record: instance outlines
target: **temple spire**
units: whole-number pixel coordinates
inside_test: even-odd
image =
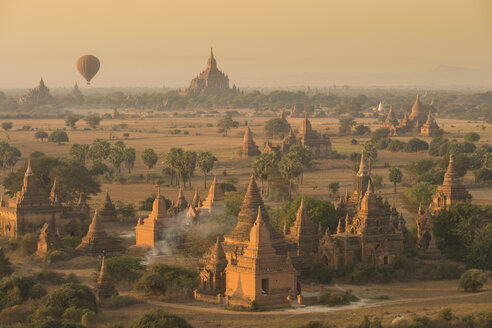
[[[367,170],[365,164],[364,155],[364,151],[362,151],[361,159],[360,163],[359,172],[358,170],[358,175],[367,175]]]

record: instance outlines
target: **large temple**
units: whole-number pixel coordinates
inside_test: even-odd
[[[425,136],[432,136],[435,132],[440,130],[440,129],[432,115],[431,110],[425,111],[421,103],[418,94],[412,107],[410,115],[405,114],[401,122],[400,123],[394,115],[392,107],[390,109],[383,125],[383,127],[389,129],[391,135],[404,134],[419,134]]]
[[[239,93],[239,89],[234,85],[231,89],[229,85],[229,77],[217,68],[217,63],[211,48],[210,56],[207,62],[207,68],[203,71],[191,81],[190,85],[186,91],[186,94],[195,96],[204,95],[224,95],[235,94]]]
[[[54,229],[60,234],[68,234],[75,235],[80,233],[80,227],[84,219],[88,218],[85,209],[85,203],[81,203],[80,206],[72,207],[60,203],[56,194],[56,184],[54,184],[50,197],[45,196],[37,187],[34,174],[29,161],[28,163],[21,190],[5,203],[2,201],[0,204],[0,234],[9,238],[14,238],[29,233],[36,233],[43,227],[45,223],[54,224]]]
[[[22,96],[17,100],[20,105],[40,105],[45,104],[49,102],[53,99],[50,93],[49,88],[45,86],[44,80],[41,78],[39,85],[35,88],[29,89],[26,95]]]
[[[436,213],[442,209],[445,209],[458,202],[470,202],[472,197],[460,181],[459,176],[456,170],[454,162],[454,155],[450,155],[449,164],[445,174],[443,184],[439,187],[432,197],[431,203],[426,210],[420,207],[416,218],[418,238],[417,247],[422,258],[435,259],[440,257],[440,252],[437,248],[433,234],[433,218]]]
[[[396,258],[402,254],[406,232],[405,220],[397,211],[395,207],[391,207],[389,203],[374,193],[372,181],[362,155],[360,167],[355,178],[352,193],[342,196],[337,206],[337,211],[340,216],[337,231],[333,234],[327,229],[319,241],[318,250],[318,258],[324,262],[337,269],[359,261],[383,265],[392,264]]]

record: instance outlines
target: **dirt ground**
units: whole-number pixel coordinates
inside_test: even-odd
[[[456,291],[457,281],[447,281],[435,282],[419,282],[363,286],[338,286],[344,289],[350,289],[362,300],[351,306],[331,308],[316,307],[255,313],[232,312],[216,306],[193,301],[173,303],[156,299],[121,310],[105,310],[97,316],[100,324],[116,321],[129,322],[133,318],[153,307],[157,307],[182,316],[196,327],[295,327],[310,320],[324,320],[341,327],[359,322],[366,315],[382,318],[386,322],[391,321],[395,316],[432,315],[444,307],[451,307],[456,313],[463,314],[484,310],[492,310],[492,283],[488,284],[483,292],[476,294],[468,294]],[[226,137],[218,133],[215,126],[220,117],[152,117],[103,120],[100,129],[94,131],[83,130],[88,127],[83,120],[78,122],[76,130],[66,129],[71,142],[59,145],[34,139],[35,130],[27,131],[20,130],[25,125],[30,125],[32,129],[51,131],[64,128],[64,119],[12,119],[14,126],[13,130],[1,133],[0,138],[8,141],[23,153],[19,166],[36,150],[52,156],[68,156],[71,143],[90,143],[96,138],[120,140],[137,151],[137,159],[132,174],[145,174],[147,170],[139,156],[145,148],[153,148],[159,155],[159,163],[149,172],[161,173],[164,157],[171,147],[181,147],[187,150],[206,150],[215,154],[219,159],[212,173],[217,175],[221,182],[229,178],[238,178],[238,188],[246,187],[251,171],[252,159],[238,159],[235,154],[242,141],[243,124],[246,119],[261,150],[266,140],[263,129],[264,122],[272,117],[253,117],[252,111],[240,110],[242,116],[236,118],[241,124],[240,128],[231,130]],[[304,184],[299,187],[297,193],[322,199],[333,200],[327,185],[337,180],[340,184],[340,194],[351,188],[354,175],[349,160],[317,160],[315,168],[304,175]],[[379,151],[373,174],[382,175],[384,184],[381,193],[403,213],[408,223],[413,225],[413,218],[401,206],[399,195],[405,190],[406,176],[394,194],[392,184],[388,182],[388,169],[383,166],[386,162],[393,166],[404,166],[411,161],[428,156],[427,153],[411,153]],[[107,189],[113,200],[137,204],[156,190],[155,185],[142,183],[138,184],[102,184],[102,193],[89,200],[90,205],[94,207],[102,200]],[[349,144],[352,137],[337,137],[338,118],[311,118],[313,129],[323,133],[329,133],[334,150],[345,155],[361,150],[362,146]],[[437,118],[438,124],[450,133],[449,137],[457,137],[468,131],[478,131],[482,137],[478,145],[492,142],[492,125],[486,124],[482,131],[482,123]],[[97,260],[84,257],[54,265],[54,269],[67,273],[74,273],[90,285]],[[492,186],[477,185],[473,181],[473,173],[468,173],[463,180],[477,204],[491,204]],[[23,272],[37,271],[43,264],[19,258],[11,258],[17,270]],[[201,174],[198,170],[192,180],[193,189],[185,189],[184,194],[189,201],[197,187],[203,199],[206,195]],[[111,233],[127,233],[131,239],[134,222],[108,225],[107,230]],[[176,199],[177,189],[167,183],[160,190],[167,198]],[[379,127],[372,118],[357,120],[368,125],[374,130]],[[302,118],[288,119],[292,126],[297,130]],[[119,124],[127,124],[128,128],[122,131],[113,131],[112,127]],[[191,265],[186,260],[175,258],[182,265]],[[183,131],[178,135],[170,134],[175,128]],[[137,112],[121,110],[122,114],[133,115]],[[357,138],[360,144],[369,138]],[[2,171],[0,180],[9,173]],[[273,207],[281,204],[266,202]],[[130,134],[128,138],[122,137],[125,132]],[[110,109],[97,111],[111,113]],[[121,175],[126,176],[127,172],[123,169]]]

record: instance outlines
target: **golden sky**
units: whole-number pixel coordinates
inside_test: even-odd
[[[0,0],[0,88],[33,86],[42,75],[49,87],[72,86],[75,81],[84,83],[75,68],[75,60],[82,54],[95,54],[101,61],[101,70],[93,81],[93,86],[184,86],[204,68],[210,49],[213,45],[219,67],[229,75],[231,83],[246,86],[329,85],[333,83],[364,84],[383,84],[420,74],[428,74],[438,66],[448,66],[484,70],[492,70],[492,0],[222,0],[142,0],[136,1],[82,0]]]

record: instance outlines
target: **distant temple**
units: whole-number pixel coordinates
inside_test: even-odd
[[[19,105],[40,105],[45,104],[49,102],[53,99],[50,94],[50,90],[46,87],[44,82],[42,77],[37,88],[29,89],[27,95],[21,96],[18,100]]]
[[[470,202],[472,197],[459,180],[459,175],[457,174],[454,162],[454,155],[450,155],[449,164],[445,175],[443,183],[434,194],[428,209],[426,210],[419,208],[417,218],[416,218],[418,238],[417,245],[419,251],[419,255],[423,258],[434,259],[440,257],[440,252],[437,248],[433,234],[433,217],[439,210],[447,208],[458,202]]]
[[[326,158],[332,153],[332,145],[329,137],[321,136],[313,129],[310,121],[306,115],[300,126],[300,131],[296,136],[290,125],[288,127],[289,131],[280,144],[274,145],[271,143],[267,142],[263,150],[266,153],[270,152],[281,156],[289,151],[290,147],[296,144],[309,147],[314,158]]]
[[[228,76],[218,69],[216,60],[213,55],[213,51],[211,48],[210,56],[207,63],[207,68],[191,81],[190,85],[186,91],[186,94],[195,96],[202,95],[224,95],[235,94],[239,93],[239,90],[234,84],[232,88],[229,87],[229,80]]]
[[[248,157],[252,157],[260,155],[260,152],[255,142],[254,142],[252,133],[249,127],[250,126],[246,126],[246,130],[244,135],[243,142],[239,149],[238,154],[239,157],[247,158]]]
[[[113,282],[111,278],[107,272],[105,260],[105,256],[103,256],[102,260],[100,273],[98,277],[96,285],[94,289],[95,295],[98,302],[101,303],[110,298],[114,296],[118,295],[118,293]]]
[[[385,128],[389,128],[391,135],[404,134],[419,134],[425,136],[430,136],[440,129],[435,120],[432,116],[431,111],[425,112],[422,107],[418,94],[409,116],[405,113],[403,120],[399,122],[394,115],[392,107],[391,106],[383,126]]]
[[[67,206],[60,203],[56,194],[56,184],[54,183],[50,197],[45,196],[37,187],[34,174],[31,168],[29,161],[27,167],[24,177],[22,189],[4,204],[3,200],[0,204],[0,234],[9,238],[14,238],[29,233],[37,233],[46,223],[55,225],[49,229],[53,229],[60,234],[69,234],[76,235],[80,233],[80,227],[84,219],[88,218],[86,210],[82,210],[83,207],[77,207]]]

